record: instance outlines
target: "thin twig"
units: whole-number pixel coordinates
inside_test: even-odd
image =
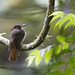
[[[73,50],[72,50],[69,57],[67,62],[66,62],[63,74],[64,75],[64,73],[68,65],[68,61],[69,61],[73,53]]]

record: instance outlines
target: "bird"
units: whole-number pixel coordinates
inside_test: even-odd
[[[8,60],[12,62],[16,62],[18,59],[18,54],[21,48],[21,46],[24,40],[26,34],[23,28],[23,27],[27,25],[25,24],[16,24],[11,28],[11,32],[10,39],[8,48],[9,54],[9,56]]]

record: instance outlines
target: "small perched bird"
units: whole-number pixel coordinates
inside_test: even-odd
[[[18,57],[18,52],[20,51],[22,42],[23,42],[25,36],[25,32],[22,28],[27,25],[25,24],[20,25],[22,24],[17,24],[13,26],[11,30],[10,43],[9,44],[8,51],[10,52],[8,60],[13,62],[17,61]]]

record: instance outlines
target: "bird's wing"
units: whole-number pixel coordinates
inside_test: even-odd
[[[23,39],[25,34],[24,30],[20,30],[14,29],[11,34],[11,39],[10,40],[14,45],[16,49],[19,47]]]

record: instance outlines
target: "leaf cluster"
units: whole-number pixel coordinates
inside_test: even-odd
[[[35,65],[38,66],[41,62],[44,57],[44,59],[46,64],[48,68],[48,72],[47,75],[64,75],[62,74],[67,75],[74,75],[75,65],[75,56],[72,54],[75,54],[75,48],[72,48],[71,50],[70,45],[72,45],[75,41],[75,31],[73,31],[69,36],[65,37],[65,36],[61,34],[62,35],[57,35],[56,37],[58,44],[54,43],[56,44],[51,45],[46,48],[39,50],[35,50],[30,52],[29,56],[27,58],[28,64],[28,68],[34,61],[35,63]],[[67,14],[61,11],[57,11],[55,12],[54,12],[50,15],[49,14],[49,18],[51,16],[54,16],[50,22],[49,25],[51,25],[51,23],[58,19],[58,20],[55,25],[54,28],[55,29],[58,25],[60,30],[63,25],[65,30],[67,28],[70,26],[75,26],[75,15],[71,13],[69,14]],[[59,60],[58,62],[57,57],[59,59],[62,55],[66,55],[64,54],[68,54],[71,56],[67,59],[69,60],[65,62],[66,61],[64,61]],[[61,65],[65,65],[65,69],[63,71],[55,70],[51,70],[54,68],[59,66],[63,66]],[[49,63],[52,62],[52,64]]]

